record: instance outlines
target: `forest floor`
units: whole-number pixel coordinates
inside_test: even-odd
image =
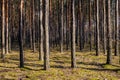
[[[43,70],[43,62],[38,60],[38,53],[31,53],[33,52],[29,50],[25,50],[27,51],[24,51],[25,61],[25,67],[20,69],[18,65],[19,65],[19,53],[16,51],[12,51],[12,53],[6,55],[4,64],[1,59],[0,62],[0,80],[120,80],[120,65],[118,65],[118,57],[113,57],[112,65],[107,65],[105,64],[106,60],[106,56],[101,53],[102,54],[98,57],[95,56],[95,52],[94,51],[90,52],[82,51],[84,52],[76,52],[77,66],[77,68],[73,69],[69,67],[71,66],[70,63],[71,59],[70,58],[70,53],[69,51],[67,52],[62,53],[62,54],[56,51],[52,51],[50,54],[50,64],[51,68],[47,71]]]

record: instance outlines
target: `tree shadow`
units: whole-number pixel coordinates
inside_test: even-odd
[[[43,67],[43,65],[41,64],[29,63],[24,63],[25,66],[36,67]]]
[[[8,60],[19,61],[19,58],[17,57],[12,56],[14,57],[9,57]]]
[[[103,67],[104,64],[105,66],[105,63],[101,63],[91,62],[78,62],[78,64],[88,65],[92,65],[96,66]]]
[[[62,69],[71,68],[68,66],[64,66],[64,64],[68,64],[66,62],[58,60],[55,60],[51,62],[54,62],[56,64],[51,65],[51,68],[58,68]]]
[[[115,72],[120,71],[120,68],[111,69],[113,68],[110,69],[104,68],[104,65],[107,65],[104,63],[95,63],[85,62],[87,63],[83,62],[78,62],[78,64],[89,65],[99,66],[97,67],[99,68],[92,68],[80,67],[79,68],[90,70],[99,71],[114,71]],[[120,67],[120,66],[116,65],[110,65],[116,67]]]
[[[88,68],[82,67],[80,68],[89,70],[100,71],[110,71],[115,72],[120,71],[120,69],[111,69],[99,68]]]
[[[53,62],[63,64],[65,63],[62,61],[54,60]]]
[[[120,69],[120,66],[118,65],[111,64],[113,65],[111,66],[119,67]]]
[[[61,66],[65,63],[63,61],[57,60],[53,60],[52,62],[56,63],[52,65],[51,64],[51,68],[64,68],[64,66]]]
[[[58,65],[52,65],[51,68],[61,68],[62,69],[66,67],[59,65]]]

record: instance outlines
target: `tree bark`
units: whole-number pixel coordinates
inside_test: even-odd
[[[76,31],[75,33],[76,29],[75,31],[76,26],[75,21],[75,0],[70,1],[73,3],[71,3],[72,7],[72,19],[73,17],[72,21],[71,32],[71,67],[74,68],[76,67],[76,60],[75,55],[76,49],[75,36]]]
[[[96,7],[97,11],[95,12],[97,12],[96,17],[96,56],[98,56],[100,52],[100,45],[99,32],[99,0],[96,0]]]
[[[5,54],[5,0],[2,0],[2,50],[1,57],[3,60],[4,62]]]
[[[92,40],[91,35],[92,37],[91,32],[91,26],[92,28],[91,23],[91,0],[89,0],[89,39],[90,51],[92,50]]]
[[[64,18],[63,20],[64,14],[64,0],[62,0],[62,4],[61,7],[62,5],[61,10],[61,28],[60,29],[61,33],[60,37],[61,35],[60,44],[60,52],[63,53],[63,34],[64,22],[63,23]]]
[[[30,26],[29,30],[30,40],[30,49],[33,49],[33,43],[32,45],[33,40],[32,35],[33,37],[32,32],[32,17],[33,13],[32,12],[32,8],[30,8]],[[31,0],[31,4],[32,6],[32,2]]]
[[[103,24],[103,46],[104,54],[106,54],[106,25],[107,27],[106,22],[106,0],[103,0],[103,5],[104,15],[103,19],[104,17]]]
[[[47,70],[48,70],[50,66],[49,65],[49,53],[50,55],[49,48],[49,0],[45,0],[45,26],[44,27],[45,31],[44,29],[45,39],[45,45],[44,43],[45,47],[44,50],[45,48],[44,53],[44,69]]]
[[[108,15],[107,13],[108,17],[108,21],[107,19],[108,24],[107,29],[108,33],[107,37],[108,41],[107,40],[108,44],[108,48],[107,57],[107,62],[105,63],[110,64],[111,64],[112,54],[112,40],[111,27],[112,29],[111,24],[111,17],[110,12],[111,14],[111,9],[110,5],[111,1],[110,0],[106,1],[109,3],[107,4],[108,6],[107,5],[108,11]]]
[[[23,68],[24,66],[24,60],[23,47],[23,33],[22,35],[23,31],[22,32],[23,28],[23,10],[24,0],[21,0],[20,9],[20,21],[19,32],[19,36],[18,37],[19,41],[20,55],[20,68]]]
[[[43,28],[43,0],[40,0],[40,35],[39,44],[40,42],[39,47],[39,60],[43,61],[43,51],[44,53],[43,48],[43,38],[44,40],[43,36],[44,38],[43,33],[44,33]]]
[[[119,8],[118,3],[119,5],[118,0],[116,0],[116,4],[115,13],[115,56],[118,56],[119,54]]]
[[[6,5],[7,9],[6,7],[6,31],[5,29],[6,33],[6,34],[5,38],[6,36],[5,40],[6,38],[5,42],[6,46],[5,47],[5,54],[8,54],[8,42],[9,44],[8,40],[9,42],[8,35],[9,23],[8,24],[9,17],[8,19],[9,15],[8,12],[9,14],[8,9],[9,8],[8,5],[9,5],[8,2],[10,0],[7,0]]]
[[[37,51],[36,50],[35,37],[35,3],[34,2],[36,1],[32,0],[32,7],[33,11],[32,20],[33,18],[32,23],[33,35],[33,52]]]

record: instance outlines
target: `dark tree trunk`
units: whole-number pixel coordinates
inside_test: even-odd
[[[11,17],[12,19],[11,14],[11,2],[12,1],[8,0],[9,8],[8,13],[9,11],[8,15],[9,19],[8,18],[9,22],[9,26],[8,24],[9,28],[8,27],[9,30],[8,35],[9,33],[8,38],[9,40],[8,45],[9,54],[11,51]]]
[[[33,49],[33,45],[32,44],[33,40],[32,35],[33,37],[32,32],[32,17],[33,13],[32,12],[32,8],[30,8],[30,26],[29,30],[30,40],[30,49]],[[31,4],[32,6],[32,2],[31,0]]]
[[[20,68],[24,67],[24,60],[23,47],[23,36],[22,35],[23,31],[22,33],[23,27],[23,10],[24,0],[21,0],[20,9],[20,20],[19,33],[18,39],[19,41],[20,55]]]
[[[92,40],[91,35],[92,37],[91,30],[91,26],[92,28],[91,23],[91,0],[89,0],[89,39],[90,51],[92,50]]]
[[[79,3],[79,33],[80,37],[79,38],[79,42],[80,50],[82,50],[82,40],[83,42],[82,37],[82,8],[81,10],[82,6],[82,1],[80,0]]]
[[[33,52],[36,52],[36,48],[35,39],[35,3],[34,2],[36,1],[32,0],[32,5],[33,13],[32,17],[33,16],[32,20],[33,18],[32,22],[33,20],[32,24],[33,34]]]

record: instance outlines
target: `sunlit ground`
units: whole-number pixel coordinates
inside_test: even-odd
[[[39,61],[38,58],[38,53],[31,53],[33,52],[29,50],[25,50],[27,51],[24,51],[25,61],[25,67],[21,69],[19,67],[19,53],[16,51],[12,51],[12,53],[6,55],[4,64],[1,59],[0,62],[0,80],[20,80],[18,79],[25,80],[116,80],[120,79],[120,66],[118,62],[119,62],[119,58],[114,56],[112,60],[113,65],[105,65],[106,59],[105,55],[101,53],[102,54],[98,57],[95,56],[95,52],[94,51],[90,52],[85,51],[81,52],[76,52],[77,66],[78,67],[74,69],[70,68],[70,52],[65,52],[61,54],[60,52],[56,51],[52,51],[50,54],[50,64],[51,68],[47,71],[44,71],[43,68],[43,62]]]

